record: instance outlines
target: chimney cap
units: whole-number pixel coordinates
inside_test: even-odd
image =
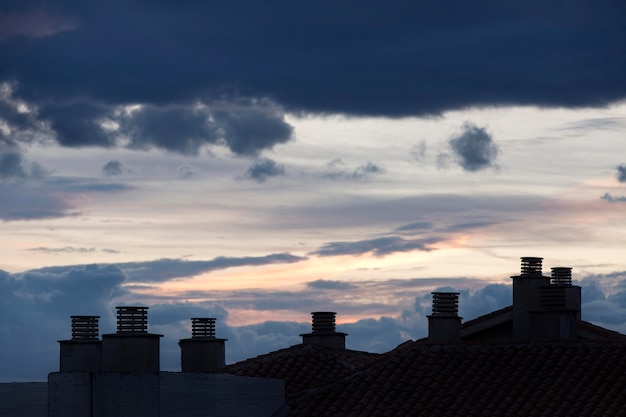
[[[336,312],[324,311],[311,312],[312,318],[312,333],[335,333],[335,320]]]
[[[437,291],[435,292],[431,292],[432,296],[432,315],[441,316],[458,316],[458,302],[459,292],[451,292]]]
[[[551,276],[552,280],[552,284],[557,285],[572,285],[572,273],[571,275],[572,267],[552,267],[551,270],[552,271]]]
[[[543,257],[521,257],[521,276],[525,277],[529,277],[542,276],[542,263]]]
[[[142,306],[116,306],[117,314],[117,333],[147,333],[147,311],[150,307]]]
[[[72,340],[97,340],[99,336],[99,320],[100,316],[84,315],[72,315],[71,318]]]

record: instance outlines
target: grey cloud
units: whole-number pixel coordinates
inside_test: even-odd
[[[327,172],[323,174],[324,178],[335,180],[358,180],[363,179],[375,174],[381,174],[385,172],[385,169],[369,161],[359,166],[353,170],[349,169],[342,159],[337,158],[327,163]]]
[[[495,167],[495,161],[499,153],[499,149],[492,137],[485,128],[477,126],[470,122],[466,122],[463,126],[460,134],[453,137],[449,140],[449,144],[457,162],[464,170],[473,172],[485,169],[491,167]]]
[[[29,163],[21,152],[17,148],[9,149],[3,151],[0,145],[0,180],[15,179],[42,179],[49,174],[47,172],[43,167],[36,163]]]
[[[315,281],[307,282],[307,288],[318,290],[337,290],[341,291],[354,289],[356,285],[345,282],[332,280],[325,280],[321,279]]]
[[[238,155],[253,156],[278,144],[290,141],[293,137],[293,127],[285,122],[282,110],[271,103],[264,101],[253,101],[235,105],[226,106],[217,103],[215,110],[211,105],[201,107],[180,105],[172,107],[145,106],[132,112],[121,119],[122,133],[130,137],[129,147],[135,149],[149,149],[155,147],[187,155],[196,155],[207,145],[225,144],[232,152]]]
[[[121,175],[129,170],[124,166],[124,164],[117,160],[110,160],[102,167],[102,171],[103,175],[108,176],[114,176]]]
[[[46,186],[60,193],[113,193],[133,190],[134,187],[125,184],[113,182],[114,183],[102,182],[96,179],[89,178],[69,177],[50,177],[46,182]]]
[[[96,251],[96,249],[92,247],[90,248],[65,246],[67,247],[56,248],[42,247],[38,247],[29,249],[29,251],[43,252],[55,254],[60,253],[92,253]]]
[[[27,220],[65,217],[75,215],[74,206],[69,201],[59,194],[39,184],[31,187],[25,187],[14,184],[4,184],[0,182],[0,212],[0,219],[6,221]]]
[[[417,144],[411,147],[410,153],[412,162],[421,163],[424,161],[426,154],[426,141],[422,141]]]
[[[616,171],[616,176],[617,180],[621,183],[626,182],[626,165],[621,165],[616,167],[617,173]]]
[[[193,167],[189,165],[183,165],[178,168],[178,176],[183,179],[187,179],[191,178],[197,174],[197,170]]]
[[[438,240],[433,238],[425,239],[407,239],[391,236],[393,237],[384,237],[351,242],[332,242],[325,244],[317,250],[310,253],[319,256],[361,255],[367,253],[372,253],[376,256],[383,256],[397,252],[407,252],[416,250],[425,251],[430,251],[429,245],[436,242]]]
[[[161,282],[176,278],[189,277],[216,270],[240,266],[255,266],[262,265],[299,262],[305,260],[305,258],[285,253],[281,253],[257,257],[243,257],[239,258],[227,257],[218,257],[208,261],[188,261],[177,259],[162,259],[154,261],[115,264],[127,274],[129,281],[134,282]]]
[[[626,124],[626,118],[610,117],[601,118],[587,119],[569,123],[560,130],[572,131],[579,135],[582,130],[584,133],[595,130],[616,130],[623,129]]]
[[[273,160],[267,158],[263,158],[254,161],[248,169],[244,175],[244,178],[248,178],[260,183],[264,182],[269,178],[274,177],[281,176],[285,174],[285,170],[283,165],[279,165]]]
[[[433,228],[433,224],[429,222],[415,222],[408,224],[404,225],[397,228],[396,231],[400,232],[404,232],[424,230],[429,230]]]
[[[626,196],[614,196],[607,192],[603,195],[600,198],[610,203],[625,203],[626,201]]]
[[[0,271],[0,315],[4,318],[0,323],[0,332],[3,336],[3,353],[0,357],[0,367],[3,371],[0,379],[9,380],[45,380],[47,373],[58,368],[58,339],[70,339],[71,333],[70,316],[83,314],[88,315],[100,315],[103,322],[114,322],[109,303],[124,292],[120,287],[125,278],[122,272],[114,267],[86,266],[66,269],[60,272],[55,272],[40,270],[13,275]]]

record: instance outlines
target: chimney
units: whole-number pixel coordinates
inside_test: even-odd
[[[572,285],[571,268],[567,267],[552,267],[551,284],[539,287],[539,309],[529,311],[529,318],[530,324],[529,333],[530,339],[548,340],[575,339],[577,335],[576,321],[580,319],[581,301],[581,287]]]
[[[120,372],[135,371],[160,371],[160,339],[163,335],[147,333],[147,313],[148,307],[134,306],[117,306],[117,333],[102,335],[102,367],[104,371],[116,371]]]
[[[72,336],[71,340],[60,340],[60,372],[85,371],[97,371],[101,369],[101,355],[102,343],[99,339],[99,316],[71,316],[71,324]]]
[[[182,372],[202,372],[204,373],[220,369],[225,367],[225,341],[228,339],[219,339],[215,337],[215,318],[192,318],[192,338],[180,339],[179,344],[181,351],[181,366]]]
[[[536,311],[540,309],[539,300],[539,288],[543,286],[550,285],[551,281],[550,277],[543,276],[542,269],[542,258],[538,257],[521,257],[521,274],[518,276],[512,276],[513,282],[513,336],[515,340],[528,340],[530,337],[530,328],[529,311]]]
[[[581,320],[581,286],[572,285],[572,268],[568,267],[552,267],[552,284],[563,287],[565,294],[565,309],[576,311],[576,320]]]
[[[456,343],[461,341],[461,322],[462,318],[458,316],[458,292],[432,292],[432,314],[428,316],[428,322],[429,334],[428,338],[430,343]]]
[[[326,347],[345,350],[345,338],[348,334],[335,331],[335,312],[312,312],[312,333],[302,334],[303,344],[314,344]]]

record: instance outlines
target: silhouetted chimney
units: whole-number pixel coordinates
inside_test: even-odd
[[[348,334],[335,331],[335,312],[312,312],[312,333],[302,334],[303,344],[315,344],[337,349],[345,349],[345,338]]]
[[[163,335],[147,333],[147,313],[148,307],[132,306],[117,306],[117,333],[102,335],[102,366],[104,371],[160,371],[160,339]]]
[[[101,342],[99,339],[99,327],[98,329],[99,316],[79,316],[71,316],[71,324],[72,336],[71,340],[60,340],[60,372],[83,371],[97,371],[101,369]]]
[[[215,337],[215,318],[192,318],[192,338],[180,339],[179,344],[181,351],[181,366],[182,372],[208,372],[220,369],[225,367],[225,341],[228,339],[219,339]]]
[[[428,316],[429,336],[428,335],[429,342],[436,343],[451,343],[460,342],[461,338],[461,322],[462,318],[458,316],[458,292],[432,292],[432,314]]]
[[[552,267],[552,284],[558,286],[563,287],[564,295],[564,305],[566,310],[571,310],[576,312],[576,321],[581,319],[581,286],[572,285],[572,274],[571,272],[572,268],[568,267]]]
[[[539,288],[546,285],[550,285],[551,281],[550,277],[543,276],[542,269],[542,258],[536,257],[521,257],[521,274],[518,276],[512,276],[513,282],[513,337],[517,340],[526,340],[530,338],[530,326],[529,311],[536,311],[540,309],[539,298]]]

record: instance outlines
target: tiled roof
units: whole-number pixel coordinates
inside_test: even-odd
[[[285,380],[285,393],[288,401],[302,391],[327,385],[341,378],[351,375],[359,369],[371,363],[381,355],[372,353],[349,350],[332,349],[312,344],[299,344],[237,363],[228,366],[220,372],[243,376],[278,378]]]
[[[622,342],[573,342],[525,344],[484,344],[438,345],[413,342],[382,356],[371,366],[323,387],[312,389],[289,402],[292,416],[564,416],[609,416],[626,415],[626,345]]]

